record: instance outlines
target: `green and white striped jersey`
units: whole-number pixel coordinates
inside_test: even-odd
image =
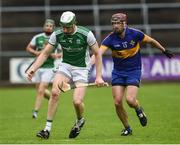
[[[36,35],[32,38],[32,39],[30,43],[33,47],[34,45],[37,51],[40,51],[45,48],[45,47],[48,43],[48,41],[50,37],[51,36],[47,36],[45,33],[41,33]],[[50,57],[48,57],[46,61],[45,61],[41,67],[42,68],[53,68],[54,66],[54,59]],[[52,51],[53,54],[55,50],[56,49],[57,49],[57,45],[55,45],[56,48],[55,47]]]
[[[56,45],[54,44],[58,43],[61,45],[63,54],[62,58],[62,62],[67,63],[74,66],[81,67],[85,67],[89,66],[90,61],[89,46],[91,46],[96,43],[96,40],[93,33],[88,29],[84,27],[80,26],[76,26],[75,31],[73,34],[69,35],[63,33],[60,29],[54,32],[53,33],[50,38],[48,42],[52,45]]]

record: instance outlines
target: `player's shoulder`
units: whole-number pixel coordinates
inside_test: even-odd
[[[107,36],[108,37],[114,37],[115,35],[115,33],[113,32],[109,32]]]
[[[56,29],[53,33],[56,35],[63,34],[62,30],[60,29]]]
[[[92,31],[86,27],[82,26],[77,26],[77,32],[85,35],[88,35],[89,31],[90,32]]]
[[[140,30],[135,28],[129,27],[126,28],[129,33],[134,33],[136,34],[143,33],[141,34],[145,33]]]
[[[89,32],[91,30],[89,28],[82,26],[77,26],[77,29],[83,31]]]
[[[106,37],[103,39],[107,41],[108,40],[114,39],[115,35],[115,33],[111,32],[109,33],[108,33]]]
[[[34,36],[36,38],[40,37],[44,37],[46,35],[43,33],[39,33]]]

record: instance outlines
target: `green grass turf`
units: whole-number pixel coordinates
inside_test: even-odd
[[[40,130],[44,128],[46,120],[47,106],[47,100],[44,100],[42,107],[39,113],[38,119],[34,120],[32,118],[32,109],[34,104],[35,88],[0,88],[0,143],[3,144],[54,144],[123,144],[175,144],[180,143],[180,104],[180,91],[178,83],[170,83],[168,84],[143,84],[139,91],[138,98],[148,117],[148,123],[147,127],[141,127],[138,119],[133,109],[130,109],[126,104],[125,106],[128,112],[129,117],[129,121],[133,130],[133,135],[126,137],[120,136],[120,132],[123,127],[115,113],[111,92],[111,88],[88,88],[88,90],[85,99],[85,115],[86,123],[77,139],[68,139],[69,132],[73,124],[74,124],[75,116],[72,103],[72,91],[63,94],[60,99],[59,107],[54,120],[53,126],[49,140],[42,140],[36,137],[36,133]]]

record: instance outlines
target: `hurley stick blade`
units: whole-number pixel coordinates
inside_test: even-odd
[[[69,90],[71,90],[71,88],[70,84],[63,82],[62,83],[58,85],[59,89],[63,92],[65,92]]]

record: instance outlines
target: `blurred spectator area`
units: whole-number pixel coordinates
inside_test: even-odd
[[[179,39],[180,33],[180,0],[112,0],[78,0],[74,1],[70,0],[1,0],[0,3],[0,80],[8,80],[9,68],[9,58],[16,57],[29,57],[30,55],[25,52],[25,48],[34,35],[42,31],[42,26],[46,18],[51,18],[55,20],[58,28],[60,15],[61,15],[63,11],[69,10],[74,12],[77,16],[78,24],[83,25],[88,27],[93,31],[96,36],[100,45],[101,40],[111,31],[110,19],[112,14],[119,12],[125,12],[128,16],[128,24],[133,27],[137,28],[159,40],[166,48],[168,48],[177,53],[180,53],[180,43]],[[147,46],[143,46],[142,53],[145,55],[153,55],[160,52],[156,51],[158,50],[151,49]]]

